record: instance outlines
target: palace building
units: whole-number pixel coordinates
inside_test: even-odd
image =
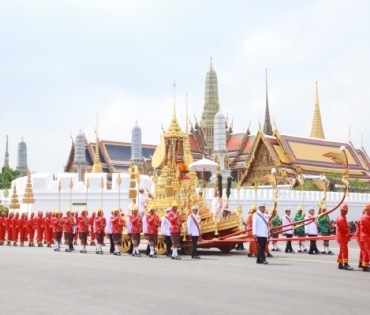
[[[204,104],[201,119],[196,118],[186,127],[189,137],[190,152],[194,161],[198,160],[204,157],[217,160],[222,156],[223,167],[235,180],[248,185],[270,185],[263,179],[274,167],[277,171],[278,184],[294,185],[299,174],[310,176],[318,176],[324,173],[344,171],[337,164],[322,155],[328,152],[340,152],[339,148],[345,145],[350,167],[349,179],[358,179],[370,183],[370,159],[362,145],[356,147],[349,141],[340,142],[325,139],[323,126],[321,117],[317,83],[311,133],[309,137],[305,137],[280,133],[275,122],[271,123],[269,110],[267,76],[266,71],[266,103],[264,124],[253,134],[249,127],[243,132],[233,132],[233,122],[229,123],[227,117],[220,113],[217,75],[211,60],[210,68],[206,75]],[[108,180],[115,172],[127,172],[132,160],[138,166],[141,173],[151,175],[153,171],[151,160],[157,145],[141,143],[142,136],[140,127],[136,123],[132,130],[132,142],[118,142],[99,139],[97,133],[95,143],[87,141],[85,135],[78,135],[79,139],[73,140],[67,162],[64,168],[64,172],[101,172],[108,173]],[[224,122],[224,131],[221,130]],[[78,142],[80,147],[76,148]]]

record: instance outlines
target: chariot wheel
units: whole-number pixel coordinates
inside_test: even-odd
[[[119,247],[120,251],[126,253],[130,250],[131,242],[131,240],[129,236],[127,235],[122,235],[122,242],[120,246]]]
[[[186,246],[181,246],[182,251],[187,255],[191,255],[192,251],[192,247],[190,246],[188,246],[184,245]]]
[[[167,249],[165,239],[165,237],[161,236],[159,236],[157,242],[157,246],[156,244],[155,250],[157,254],[162,255],[166,253]]]

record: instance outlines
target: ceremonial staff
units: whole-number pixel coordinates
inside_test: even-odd
[[[70,191],[70,209],[72,212],[72,189],[74,185],[73,184],[72,178],[71,177],[69,185]]]
[[[59,210],[61,207],[61,190],[62,186],[61,185],[61,181],[59,180],[58,188],[59,194]]]
[[[119,172],[118,175],[117,182],[119,190],[119,209],[121,209],[120,202],[121,198],[120,197],[121,197],[120,192],[120,187],[122,183],[122,180]]]
[[[103,194],[105,185],[104,181],[104,177],[102,177],[101,181],[100,186],[102,190],[101,195],[101,206],[103,209]]]
[[[86,209],[87,208],[88,200],[88,190],[90,186],[89,179],[88,177],[86,180],[85,188],[86,186],[86,203],[85,201],[86,205]]]

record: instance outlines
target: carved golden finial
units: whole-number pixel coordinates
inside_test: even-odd
[[[278,131],[277,126],[273,115],[274,132],[277,132]]]
[[[361,142],[360,143],[362,148],[364,139],[362,132],[361,134]]]
[[[138,125],[138,120],[136,118],[135,123],[135,125]]]
[[[99,143],[98,126],[98,112],[97,115],[97,119],[95,131],[96,135],[95,155],[94,164],[92,169],[92,173],[102,173],[102,166],[100,161],[99,150]]]
[[[258,120],[259,131],[260,130],[262,129],[261,126],[260,120]]]
[[[325,139],[322,123],[320,109],[319,105],[318,88],[317,83],[316,81],[316,86],[315,103],[315,107],[313,120],[310,137]]]

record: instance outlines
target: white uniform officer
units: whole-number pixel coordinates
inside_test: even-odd
[[[289,215],[291,215],[291,209],[289,208],[288,207],[285,211],[286,214],[285,215],[283,218],[283,225],[285,225],[290,224],[294,222],[293,218]],[[293,225],[290,226],[283,228],[285,231],[285,233],[284,233],[287,238],[292,238],[294,233]],[[287,241],[286,244],[285,253],[295,253],[292,247],[291,242],[292,241]]]
[[[265,213],[265,203],[263,202],[258,205],[258,210],[257,212],[253,214],[253,236],[257,242],[258,246],[257,263],[260,264],[269,264],[266,260],[265,253],[265,248],[268,236],[269,236],[269,224],[264,215]]]
[[[192,258],[195,259],[200,259],[197,252],[197,245],[198,241],[202,234],[201,231],[201,225],[200,227],[201,220],[200,216],[198,214],[198,206],[194,205],[191,209],[193,213],[192,214],[188,216],[187,222],[187,226],[188,234],[191,237],[192,241]]]

